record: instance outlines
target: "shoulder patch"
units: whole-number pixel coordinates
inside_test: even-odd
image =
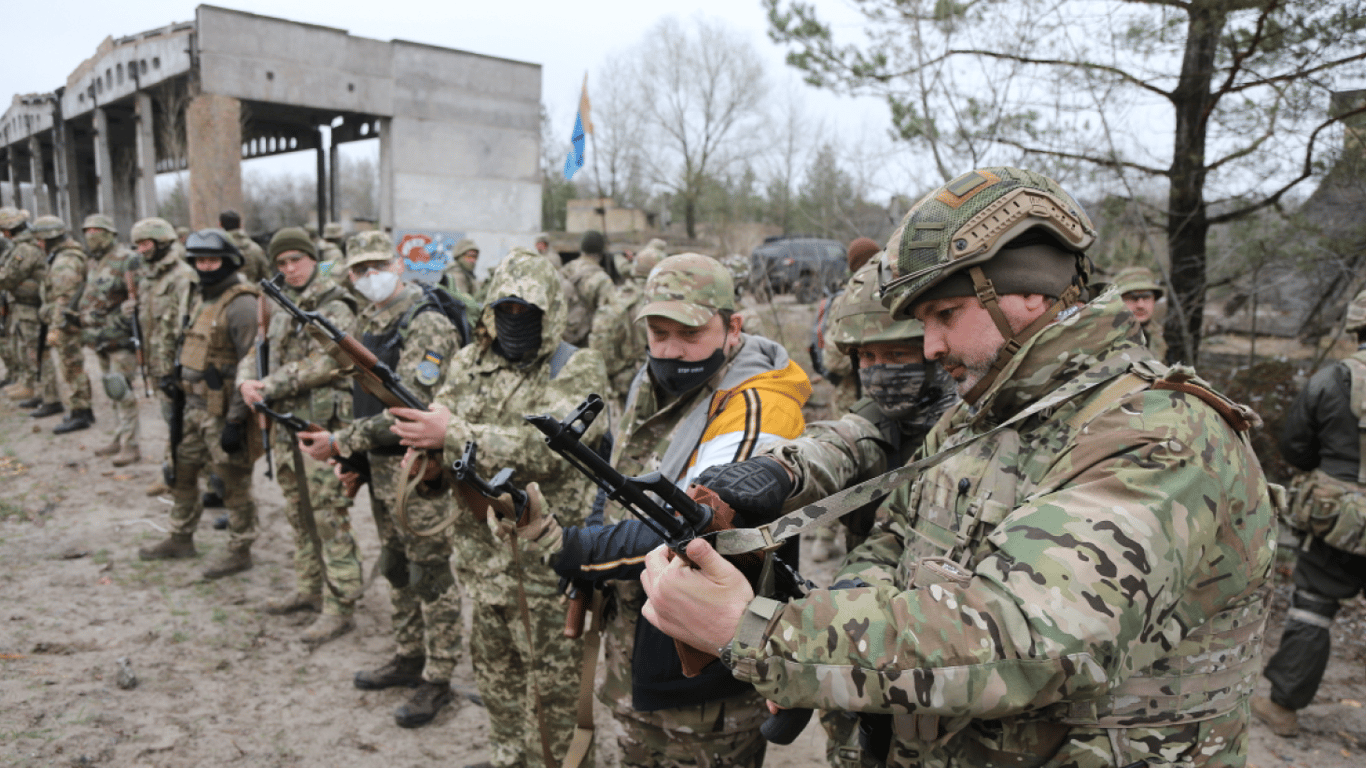
[[[431,386],[439,380],[441,373],[441,367],[444,357],[438,353],[431,350],[426,350],[416,370],[417,381],[425,386]]]

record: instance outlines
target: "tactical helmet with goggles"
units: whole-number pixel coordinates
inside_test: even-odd
[[[1348,306],[1345,321],[1344,330],[1349,333],[1363,331],[1366,327],[1366,289],[1356,295]]]
[[[836,299],[832,308],[828,337],[844,355],[851,354],[860,346],[871,343],[916,341],[924,338],[924,324],[913,318],[895,320],[880,299],[879,266],[880,254],[867,261],[850,279],[843,294]]]
[[[38,218],[32,223],[31,228],[35,237],[40,240],[49,240],[64,237],[67,233],[67,227],[64,221],[56,216],[46,215]]]
[[[244,262],[244,257],[225,231],[217,228],[210,228],[192,232],[187,239],[185,245],[188,258],[193,259],[197,257],[218,257],[230,261],[240,268]]]
[[[130,233],[130,240],[135,243],[145,240],[150,240],[162,244],[166,244],[177,240],[177,233],[175,228],[165,219],[158,217],[152,217],[143,219],[135,223]]]

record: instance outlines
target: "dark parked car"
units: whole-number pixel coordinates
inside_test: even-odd
[[[839,289],[846,277],[847,267],[846,247],[838,241],[800,236],[781,236],[768,238],[752,252],[748,278],[752,289],[758,295],[793,293],[800,303],[810,303]]]

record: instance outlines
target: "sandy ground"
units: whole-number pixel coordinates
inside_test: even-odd
[[[197,576],[206,561],[221,555],[227,536],[210,528],[213,512],[207,513],[196,540],[202,555],[191,562],[142,563],[135,550],[161,539],[170,499],[145,497],[144,490],[160,470],[151,461],[118,471],[91,453],[108,440],[107,402],[96,392],[96,428],[62,437],[51,435],[56,417],[36,422],[4,402],[0,411],[0,764],[19,766],[386,766],[462,765],[487,759],[484,710],[468,703],[446,710],[428,727],[409,731],[394,726],[391,711],[406,699],[406,690],[363,692],[351,686],[354,671],[384,662],[391,654],[387,585],[380,579],[358,605],[358,630],[312,652],[296,639],[307,620],[260,613],[260,604],[291,589],[291,540],[278,489],[258,471],[255,487],[262,521],[252,571],[212,583]],[[1248,763],[1258,767],[1344,768],[1366,765],[1366,609],[1359,600],[1344,611],[1334,630],[1334,651],[1325,685],[1302,717],[1305,735],[1285,741],[1255,725]],[[823,766],[823,736],[813,724],[793,746],[770,749],[768,765],[789,768]],[[352,513],[367,565],[379,549],[366,502]],[[165,430],[151,403],[143,403],[144,450],[163,445]],[[599,708],[599,765],[616,765],[611,718]],[[129,691],[115,684],[123,658],[140,682]],[[1277,639],[1288,591],[1282,588],[1269,640]],[[807,563],[802,570],[819,581],[831,570]],[[457,684],[473,685],[468,661],[457,671]]]

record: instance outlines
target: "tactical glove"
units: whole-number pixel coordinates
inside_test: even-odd
[[[792,492],[794,484],[785,468],[767,455],[742,462],[715,465],[706,469],[694,480],[694,484],[709,488],[741,515],[749,519],[767,519],[779,511]]]
[[[220,438],[220,446],[226,453],[233,454],[242,450],[246,443],[246,434],[244,422],[227,422]]]
[[[515,535],[524,551],[542,560],[558,552],[562,544],[562,529],[555,517],[544,513],[545,503],[537,482],[526,485],[527,503],[515,525],[513,521],[517,513],[513,508],[511,496],[506,494],[490,501],[490,505],[499,512],[499,519],[495,524],[495,534],[504,538]]]

